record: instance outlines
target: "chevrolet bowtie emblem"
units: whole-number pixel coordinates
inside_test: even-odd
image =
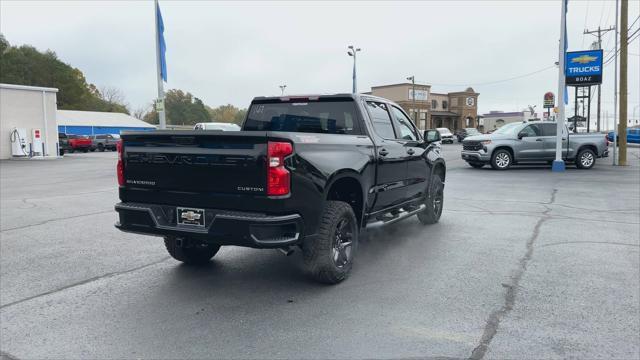
[[[574,63],[586,64],[594,61],[598,59],[596,56],[583,55],[579,57],[577,57],[572,59],[571,62]]]
[[[193,221],[198,220],[201,218],[201,214],[191,211],[186,211],[188,212],[184,212],[181,214],[181,218],[189,221]]]

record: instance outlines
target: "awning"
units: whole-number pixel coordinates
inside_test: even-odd
[[[447,111],[431,111],[431,115],[434,116],[459,116],[458,114],[453,112]]]

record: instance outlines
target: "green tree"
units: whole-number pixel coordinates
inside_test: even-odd
[[[247,109],[240,109],[230,104],[222,105],[218,107],[214,108],[208,107],[207,109],[213,122],[224,122],[240,124],[244,121],[244,118],[246,114]]]
[[[170,125],[193,125],[200,122],[210,122],[210,116],[202,100],[194,96],[190,93],[177,89],[171,89],[165,93],[165,107],[167,122]],[[143,120],[153,124],[158,124],[158,115],[155,109],[145,115]]]
[[[11,46],[4,36],[0,34],[0,82],[4,83],[48,87],[54,87],[59,89],[57,96],[58,108],[73,110],[129,112],[124,102],[112,102],[104,100],[95,85],[88,83],[82,71],[59,60],[54,52],[50,50],[42,52],[29,45]]]

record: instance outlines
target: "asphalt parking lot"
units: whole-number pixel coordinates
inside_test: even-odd
[[[443,145],[448,167],[444,212],[439,224],[424,227],[415,218],[363,235],[353,273],[347,281],[335,286],[321,286],[302,276],[300,252],[287,258],[275,251],[226,247],[204,268],[185,267],[167,256],[160,238],[121,233],[113,227],[117,197],[114,153],[71,154],[55,161],[1,161],[0,268],[0,349],[8,359],[79,358],[482,358],[579,358],[632,359],[640,356],[640,148],[630,148],[628,167],[611,167],[611,159],[600,159],[591,171],[578,170],[570,165],[565,173],[553,174],[548,167],[521,167],[502,172],[471,168],[459,159],[460,145]]]

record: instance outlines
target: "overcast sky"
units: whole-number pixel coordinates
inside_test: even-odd
[[[547,91],[557,92],[558,68],[549,68],[557,60],[561,1],[509,2],[353,2],[278,2],[189,2],[160,0],[166,30],[168,77],[167,89],[178,88],[189,91],[211,106],[230,103],[244,108],[254,96],[279,94],[278,85],[287,84],[287,93],[322,93],[351,92],[352,59],[346,53],[346,45],[353,44],[363,49],[358,55],[358,91],[368,91],[371,86],[403,82],[406,77],[414,74],[418,83],[431,84],[434,92],[456,91],[471,86],[480,93],[479,102],[480,112],[521,110],[529,104],[542,108],[542,96]],[[153,1],[28,2],[3,0],[0,4],[0,30],[11,44],[30,44],[41,50],[53,49],[61,60],[83,70],[89,82],[100,86],[113,86],[122,90],[133,110],[149,104],[156,95]],[[570,0],[568,17],[569,50],[588,48],[595,37],[582,34],[584,28],[607,27],[615,23],[615,2],[599,0],[579,1]],[[639,64],[640,40],[636,39],[630,46],[629,73],[629,112],[639,114],[640,93]],[[613,112],[613,63],[605,68],[603,92],[604,111]],[[629,15],[630,24],[638,17],[640,1],[631,0]],[[614,47],[613,31],[604,36],[603,45],[606,52]],[[538,73],[515,80],[491,83],[546,69]],[[640,19],[632,28],[631,33],[640,26]]]

